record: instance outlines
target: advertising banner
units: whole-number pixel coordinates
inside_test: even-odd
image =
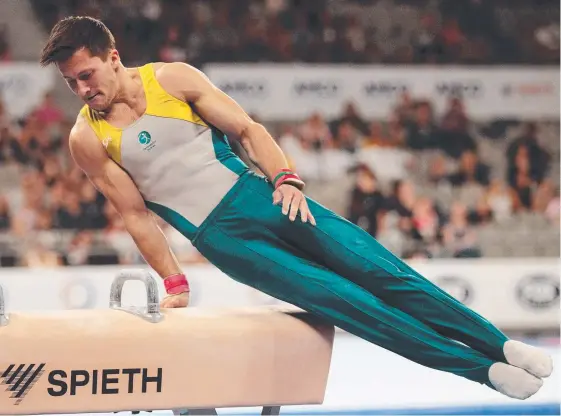
[[[336,65],[213,64],[205,67],[204,71],[215,84],[239,103],[246,111],[266,120],[292,120],[305,118],[314,112],[319,112],[328,118],[338,117],[347,102],[353,101],[362,115],[369,118],[387,118],[398,102],[400,95],[407,90],[415,99],[426,99],[432,102],[438,115],[443,112],[450,96],[461,96],[465,103],[467,112],[472,119],[487,120],[501,118],[532,119],[558,119],[560,114],[559,68],[544,68],[526,67],[514,68],[480,67],[424,67],[358,66]]]
[[[409,263],[424,276],[453,296],[503,329],[545,329],[558,328],[560,324],[559,315],[559,264],[557,259],[490,260],[455,260],[413,261]],[[4,269],[0,274],[0,285],[3,290],[7,311],[65,310],[70,309],[105,309],[109,307],[109,297],[111,284],[122,268],[98,266],[94,267],[71,267],[56,269]],[[191,287],[191,306],[207,308],[224,307],[247,307],[273,305],[281,305],[282,302],[252,288],[238,283],[209,264],[185,268]],[[141,281],[129,281],[124,284],[122,299],[123,306],[146,306],[146,293]],[[166,294],[161,280],[157,279],[161,299]]]
[[[13,117],[23,117],[33,110],[43,99],[44,95],[53,88],[55,79],[52,68],[43,68],[33,63],[4,63],[0,64],[0,98],[5,104],[6,111]]]

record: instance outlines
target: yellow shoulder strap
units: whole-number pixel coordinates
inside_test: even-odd
[[[98,138],[105,148],[110,158],[114,160],[116,163],[120,163],[121,159],[121,151],[120,153],[122,130],[112,126],[104,120],[94,111],[89,106],[84,105],[80,111],[80,115],[85,118],[85,119],[93,130]]]
[[[153,65],[150,63],[138,68],[144,88],[147,102],[146,114],[155,116],[180,119],[196,124],[208,126],[192,109],[190,105],[182,101],[170,94],[161,86],[156,77]]]

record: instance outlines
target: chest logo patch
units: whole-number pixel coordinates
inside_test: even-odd
[[[138,137],[139,143],[143,145],[147,145],[150,144],[151,140],[151,136],[147,131],[143,131],[139,133]]]
[[[139,142],[142,146],[144,151],[150,151],[154,148],[156,144],[156,140],[153,140],[150,134],[146,131],[141,131],[138,135],[138,140]]]

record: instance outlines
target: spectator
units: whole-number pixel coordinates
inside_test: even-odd
[[[499,222],[504,222],[512,218],[512,217],[519,207],[520,202],[515,192],[499,179],[494,179],[487,190],[485,196],[485,201],[490,208],[494,219]]]
[[[536,213],[544,214],[550,202],[555,196],[555,186],[550,179],[546,179],[538,186],[533,196],[532,205],[532,211]]]
[[[55,103],[52,92],[48,92],[39,106],[35,110],[33,114],[39,124],[42,128],[47,129],[53,124],[62,122],[64,118],[64,114],[61,108]]]
[[[57,252],[46,247],[39,242],[32,242],[30,245],[25,251],[21,261],[21,267],[37,268],[42,269],[61,266],[62,262],[60,257]]]
[[[55,216],[54,220],[55,228],[68,230],[73,229],[83,229],[85,225],[83,221],[83,213],[80,204],[79,194],[67,189],[64,196],[62,206],[55,211]]]
[[[438,130],[433,118],[433,114],[431,105],[427,101],[421,102],[416,105],[414,122],[408,123],[406,137],[406,143],[409,148],[413,150],[423,150],[435,148],[438,143]]]
[[[448,107],[442,119],[440,131],[439,143],[438,147],[445,151],[450,156],[456,159],[460,157],[466,150],[476,150],[476,146],[475,142],[468,132],[469,122],[462,100],[456,97],[451,97],[448,103]]]
[[[440,153],[433,157],[430,162],[427,175],[427,178],[430,183],[434,185],[438,185],[444,183],[449,182],[449,170],[447,160],[445,156]]]
[[[0,127],[0,162],[4,162],[6,164],[12,161],[11,143],[13,139],[10,134],[8,128],[4,127],[4,128]]]
[[[93,234],[88,231],[81,231],[75,234],[67,248],[65,259],[67,265],[75,266],[88,265],[90,257],[93,251]]]
[[[485,186],[489,185],[490,171],[490,167],[480,162],[476,153],[472,151],[468,150],[462,153],[460,160],[460,164],[457,172],[449,176],[449,181],[455,186],[462,186],[469,183],[473,183]]]
[[[560,26],[558,21],[555,22],[547,21],[535,29],[534,34],[536,49],[537,60],[543,62],[549,62],[552,64],[559,64],[560,40]]]
[[[515,191],[520,202],[522,209],[530,209],[532,205],[533,194],[535,187],[535,182],[531,175],[531,171],[529,151],[528,147],[524,146],[517,147],[517,152],[512,166],[509,167],[508,176],[508,181],[510,185]]]
[[[9,230],[12,226],[10,204],[9,206],[8,200],[5,195],[0,195],[0,232]]]
[[[103,239],[109,246],[111,253],[117,253],[115,256],[119,264],[139,264],[143,263],[143,260],[129,233],[127,233],[124,221],[122,217],[109,200],[106,200],[104,208],[104,214],[107,219],[107,225],[103,231]]]
[[[347,102],[345,105],[342,116],[334,121],[331,126],[333,131],[337,131],[340,125],[346,122],[352,125],[353,128],[358,132],[365,135],[369,133],[369,128],[368,124],[359,114],[355,104],[352,102]]]
[[[333,139],[329,127],[321,115],[316,112],[311,115],[302,125],[299,129],[298,133],[301,138],[304,149],[311,150],[318,150],[332,147],[332,143]]]
[[[83,227],[87,229],[100,230],[104,228],[107,224],[107,220],[104,215],[104,211],[105,199],[103,195],[97,191],[95,187],[89,181],[85,181],[80,192],[80,204],[82,215],[80,220]]]
[[[65,258],[68,265],[105,265],[122,264],[121,259],[118,252],[110,246],[106,245],[96,245],[94,234],[88,230],[83,230],[76,234],[70,246],[69,255]]]
[[[494,16],[494,7],[493,3],[485,0],[443,0],[440,4],[440,9],[443,16],[447,19],[457,20],[459,24],[459,29],[468,36],[474,36],[478,34],[483,34],[488,37],[492,37],[496,32],[496,28],[498,24]]]
[[[267,34],[266,22],[253,17],[247,16],[246,21],[241,27],[242,27],[244,31],[241,35],[242,36],[241,45],[239,50],[239,54],[236,58],[237,61],[246,62],[256,62],[271,61],[272,52],[268,45],[269,41]]]
[[[526,123],[522,134],[514,140],[508,147],[507,152],[507,156],[509,175],[511,178],[515,176],[518,169],[516,159],[518,157],[526,157],[524,156],[519,156],[520,148],[526,148],[522,153],[527,154],[529,166],[529,170],[528,174],[531,179],[539,184],[544,178],[548,170],[550,158],[547,152],[539,145],[537,137],[537,127],[535,123]]]
[[[438,37],[442,45],[443,53],[443,60],[447,63],[454,63],[459,62],[462,47],[466,40],[465,36],[461,30],[457,20],[453,18],[447,18],[444,22]]]
[[[302,169],[306,169],[307,155],[303,145],[303,141],[296,133],[296,127],[290,124],[286,124],[282,126],[280,134],[277,141],[287,158],[290,168],[300,172],[302,167]],[[302,173],[299,175],[306,177],[306,173]],[[300,160],[302,165],[300,167]]]
[[[559,189],[556,189],[553,197],[549,202],[545,210],[545,216],[547,219],[549,221],[558,228],[560,224],[560,200]]]
[[[448,107],[442,119],[442,123],[441,127],[443,131],[452,133],[456,134],[461,133],[467,133],[469,121],[465,111],[465,108],[463,102],[460,98],[454,96],[450,96],[448,103]]]
[[[412,229],[411,220],[416,199],[415,189],[412,183],[406,180],[399,180],[394,182],[392,192],[386,201],[386,212],[395,212],[398,216],[399,220],[398,224],[400,231],[409,235]]]
[[[484,225],[489,223],[494,220],[494,213],[492,208],[489,204],[484,195],[478,201],[475,207],[468,212],[468,220],[469,224],[474,225]]]
[[[37,115],[34,113],[27,117],[21,132],[19,144],[24,155],[23,163],[41,170],[44,156],[50,153],[51,147],[51,142],[49,132],[45,127],[44,123],[40,121]]]
[[[406,125],[415,121],[416,111],[414,102],[409,91],[406,90],[401,93],[398,103],[395,108],[391,119],[402,125]]]
[[[351,194],[350,205],[348,211],[348,219],[365,230],[373,236],[376,236],[378,231],[378,222],[384,208],[385,199],[378,186],[378,182],[375,174],[367,165],[361,164],[356,168],[356,182]]]
[[[377,121],[374,121],[370,123],[368,134],[367,136],[363,137],[362,144],[363,142],[363,147],[385,147],[389,145],[389,141],[388,137],[384,133],[383,128],[381,123]]]
[[[5,104],[1,99],[0,101],[0,130],[3,130],[2,131],[11,129],[12,125],[9,115],[7,112]]]
[[[41,208],[37,213],[34,229],[38,231],[48,231],[53,229],[53,216],[51,210],[46,208]]]
[[[236,52],[239,47],[239,41],[238,30],[232,26],[229,20],[228,6],[224,7],[218,7],[212,16],[210,24],[205,33],[207,41],[206,45],[209,58],[215,61],[219,61],[223,60],[230,61],[235,60],[236,56]]]
[[[36,171],[25,172],[22,178],[20,186],[22,198],[22,204],[13,216],[13,231],[17,236],[22,237],[28,236],[31,231],[35,229],[39,213],[43,207],[44,203],[43,197],[45,190],[44,178]]]
[[[186,62],[187,52],[180,38],[180,31],[178,25],[173,25],[168,28],[167,33],[167,38],[160,50],[159,56],[161,61],[168,62],[172,62],[176,61],[181,62]]]
[[[8,128],[3,128],[0,132],[0,136],[1,146],[2,152],[1,153],[3,161],[9,162],[13,162],[20,165],[28,164],[29,159],[25,152],[24,147],[21,140],[21,135],[17,135],[12,129]]]
[[[481,252],[477,245],[476,235],[472,227],[468,221],[466,206],[459,202],[456,202],[451,205],[449,222],[443,228],[443,240],[445,249],[449,251],[453,257],[459,258],[472,257],[481,257]]]
[[[44,158],[43,167],[43,173],[47,187],[52,187],[56,183],[62,179],[62,168],[59,161],[57,157],[53,155],[54,156],[48,156]]]
[[[441,62],[443,59],[444,49],[438,34],[438,29],[435,16],[428,14],[426,14],[421,17],[419,25],[419,30],[413,34],[411,42],[414,49],[414,62],[426,64],[430,63],[433,64]]]
[[[74,123],[66,119],[65,119],[55,127],[57,128],[53,130],[51,136],[50,148],[49,149],[51,153],[56,153],[58,159],[61,163],[65,161],[70,162],[71,160],[68,144],[68,139],[72,128]]]
[[[402,226],[402,218],[395,211],[391,211],[380,217],[380,218],[377,236],[378,241],[391,252],[398,256],[404,257],[405,253],[408,248],[408,241],[405,235],[401,230]]]
[[[351,122],[347,121],[344,121],[338,125],[336,134],[334,140],[337,148],[350,153],[354,153],[362,146],[361,139],[360,135]]]
[[[85,174],[77,165],[73,164],[67,171],[64,176],[65,187],[69,190],[77,194],[79,194],[86,180]]]
[[[405,144],[405,131],[404,126],[399,120],[394,113],[390,118],[388,125],[388,135],[387,133],[388,141],[388,146],[395,147],[403,147]]]
[[[64,183],[64,181],[61,177],[61,179],[55,181],[47,192],[48,205],[52,212],[57,212],[58,210],[63,208],[64,200],[67,190]]]
[[[416,200],[413,208],[411,221],[412,225],[411,232],[411,237],[421,243],[423,247],[429,248],[430,247],[434,248],[438,241],[440,232],[440,220],[433,203],[430,198],[422,197]]]
[[[205,37],[205,23],[200,14],[195,14],[192,18],[192,23],[193,25],[190,32],[186,35],[186,45],[187,61],[192,65],[199,68],[201,67],[201,59],[203,59],[205,53],[208,40]]]
[[[7,34],[6,27],[1,27],[0,30],[0,62],[8,62],[12,60],[11,55],[11,53],[9,43],[7,38]]]

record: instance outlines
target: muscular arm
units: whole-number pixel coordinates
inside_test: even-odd
[[[157,69],[159,82],[168,92],[181,99],[192,104],[198,113],[206,120],[232,138],[239,140],[250,158],[271,181],[281,169],[288,168],[288,163],[284,154],[273,138],[262,125],[253,121],[237,103],[213,85],[207,77],[197,69],[182,63],[169,63],[161,66]]]
[[[142,197],[135,184],[125,171],[109,158],[95,134],[83,120],[79,119],[70,134],[70,151],[76,163],[85,173],[94,185],[114,206],[123,218],[126,228],[146,261],[162,278],[181,272],[180,267],[170,248],[166,239],[151,213],[147,210]]]

